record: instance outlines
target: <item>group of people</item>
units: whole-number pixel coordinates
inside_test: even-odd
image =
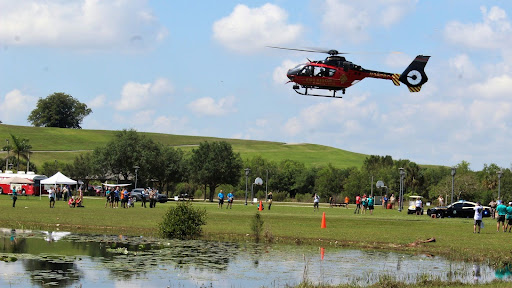
[[[227,204],[226,209],[232,209],[232,205],[234,200],[234,196],[233,192],[229,192],[225,197],[223,190],[220,190],[220,191],[217,196],[218,198],[218,208],[221,209],[223,208],[223,203],[224,205],[225,198],[227,198]],[[272,192],[269,192],[267,195],[268,209],[270,210],[271,209],[273,196]],[[258,211],[260,208],[258,203],[258,205]],[[265,209],[261,206],[261,210]]]
[[[53,187],[48,190],[49,204],[50,209],[55,207],[55,202],[61,199],[68,202],[68,204],[70,208],[79,207],[84,207],[83,204],[83,193],[81,188],[78,189],[78,195],[73,197],[71,189],[66,186],[61,189],[58,187],[53,188]]]
[[[234,196],[232,192],[229,192],[227,195],[227,204],[226,209],[230,209],[232,208],[232,204],[234,200]],[[219,190],[221,191],[218,194],[218,208],[221,209],[222,209],[224,202],[225,194],[224,196],[223,190]]]
[[[356,207],[354,213],[355,214],[365,214],[368,209],[371,215],[373,214],[375,198],[371,195],[368,196],[365,194],[361,197],[359,193],[357,196],[356,194]]]
[[[112,208],[119,208],[119,203],[121,203],[121,208],[135,208],[135,202],[137,201],[136,196],[132,195],[126,188],[120,189],[120,187],[107,187],[105,194],[106,198],[105,208],[109,207]],[[150,188],[146,188],[141,191],[140,199],[141,201],[141,207],[147,208],[146,204],[149,199],[149,208],[156,208],[157,196],[157,191]]]

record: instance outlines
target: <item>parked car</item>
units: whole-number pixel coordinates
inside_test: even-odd
[[[443,206],[431,208],[427,210],[427,215],[431,216],[432,215],[436,215],[437,218],[450,217],[455,217],[472,218],[474,215],[474,208],[477,204],[473,202],[461,200],[447,206]],[[482,217],[491,217],[490,207],[486,206],[483,206],[484,209],[482,213]]]
[[[142,191],[144,191],[144,188],[135,188],[130,192],[130,196],[134,197],[136,201],[142,201]],[[157,198],[157,202],[164,203],[168,201],[168,196],[165,194],[158,193],[156,194]],[[149,201],[149,194],[148,192],[145,196],[146,201]]]

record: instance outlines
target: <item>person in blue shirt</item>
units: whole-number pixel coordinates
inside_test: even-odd
[[[16,187],[13,187],[12,192],[13,207],[14,209],[17,198],[17,194]]]
[[[234,196],[232,192],[229,192],[227,196],[228,202],[226,210],[227,208],[228,210],[228,206],[230,210],[232,208],[232,204],[234,199]]]
[[[501,231],[500,230],[500,226],[503,226],[502,227],[503,232],[506,232],[505,227],[505,223],[506,213],[507,215],[506,206],[501,202],[503,201],[498,200],[500,204],[497,206],[496,210],[498,214],[497,225],[497,232]],[[500,224],[501,222],[501,225]]]
[[[218,200],[219,200],[218,204],[219,208],[222,208],[224,201],[224,197],[223,190],[220,190],[219,194],[218,192]]]
[[[371,215],[373,214],[374,206],[374,200],[373,195],[369,195],[371,196],[368,199],[368,208],[369,210]]]

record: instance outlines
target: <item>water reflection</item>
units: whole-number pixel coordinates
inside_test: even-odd
[[[14,262],[0,262],[0,270],[4,271],[4,277],[0,277],[0,286],[23,287],[37,287],[52,284],[60,287],[93,286],[106,287],[146,285],[156,287],[211,287],[282,287],[306,281],[329,284],[356,283],[360,285],[369,285],[377,281],[381,275],[390,275],[400,281],[411,282],[426,275],[441,280],[457,280],[467,283],[486,283],[496,278],[512,278],[509,266],[495,271],[486,265],[448,261],[440,257],[357,250],[343,250],[332,248],[277,245],[269,246],[265,244],[167,240],[117,235],[80,235],[57,231],[47,232],[8,229],[3,231],[0,250],[2,257],[15,254]]]

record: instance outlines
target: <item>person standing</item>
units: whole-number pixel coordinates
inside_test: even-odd
[[[347,195],[345,198],[345,206],[347,210],[348,208],[349,202],[349,198]]]
[[[505,231],[505,218],[507,213],[506,211],[506,207],[500,200],[500,204],[497,206],[496,210],[498,215],[497,222],[497,232],[501,231],[500,230],[500,222],[504,233]]]
[[[477,204],[474,208],[475,213],[474,214],[474,229],[473,233],[476,233],[477,227],[478,225],[478,233],[480,233],[481,226],[482,222],[482,216],[483,208],[479,201]]]
[[[109,206],[111,202],[111,192],[109,187],[107,187],[106,190],[105,194],[106,196],[106,200],[105,207],[106,209],[108,204]]]
[[[394,209],[396,199],[394,195],[395,194],[391,194],[390,198],[389,199],[391,205],[391,209]]]
[[[382,199],[382,204],[384,209],[387,209],[387,205],[389,200],[387,196],[387,193]]]
[[[52,188],[49,189],[51,190],[48,190],[49,195],[48,193],[50,204],[49,202],[50,208],[54,208],[55,203],[55,199],[56,195],[55,194],[55,190]]]
[[[267,200],[268,198],[268,204],[269,202],[268,206],[268,210],[272,209],[271,208],[272,203],[273,199],[273,195],[271,191],[268,193]]]
[[[366,214],[366,212],[368,205],[368,199],[365,193],[362,198],[362,213],[360,214]]]
[[[492,199],[490,203],[489,201],[489,205],[491,209],[491,216],[494,220],[496,217],[496,212],[497,202],[493,200]]]
[[[227,208],[225,209],[228,209],[228,206],[230,210],[232,208],[232,204],[234,199],[234,194],[231,192],[229,192],[227,196],[228,200]]]
[[[354,213],[355,214],[359,214],[361,209],[361,198],[359,194],[358,193],[355,199],[356,207]]]
[[[373,215],[374,205],[374,199],[372,195],[371,194],[368,198],[368,208],[370,212],[371,215]]]
[[[148,190],[144,189],[141,192],[141,207],[147,208],[146,205],[146,199],[147,191]]]
[[[510,234],[512,227],[512,202],[509,202],[507,207],[506,210],[506,220],[505,231],[508,231]]]
[[[319,198],[318,194],[315,193],[314,196],[314,211],[319,210],[319,202],[320,196]]]
[[[149,196],[150,204],[150,208],[156,208],[156,191],[154,189],[150,189],[152,190],[149,190]]]
[[[422,202],[421,198],[417,198],[417,200],[415,202],[416,211],[416,215],[421,215],[422,213]]]
[[[12,206],[14,209],[15,205],[17,198],[17,194],[16,187],[13,187],[12,192],[12,196],[13,204]]]
[[[219,194],[218,192],[218,208],[222,209],[222,208],[224,201],[224,197],[223,190],[220,190]]]
[[[438,199],[439,205],[440,206],[444,206],[444,200],[442,196],[443,195],[439,195]]]

